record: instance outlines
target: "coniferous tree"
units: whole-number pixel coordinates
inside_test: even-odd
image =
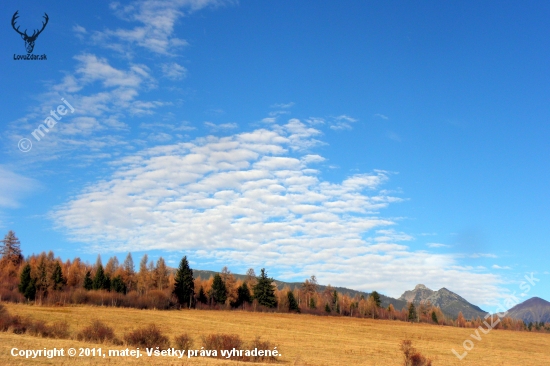
[[[156,266],[153,273],[153,278],[154,286],[160,290],[163,290],[168,287],[169,279],[169,273],[165,261],[161,256],[157,261]]]
[[[50,283],[49,277],[47,275],[47,267],[46,258],[45,256],[41,256],[37,267],[37,271],[38,275],[35,282],[36,291],[42,291],[44,296],[47,296],[48,290]]]
[[[432,311],[431,318],[432,316],[432,321],[437,324],[438,324],[438,319],[435,311]]]
[[[102,284],[102,289],[109,291],[111,290],[111,279],[109,275],[107,274],[105,274],[104,277],[103,286]]]
[[[300,309],[297,302],[293,292],[289,290],[287,294],[288,300],[289,311],[296,311],[296,312],[300,313]]]
[[[339,301],[338,297],[338,293],[335,289],[333,292],[332,300],[333,304],[333,307],[336,313],[340,313]]]
[[[211,292],[211,296],[213,300],[214,304],[218,303],[222,304],[226,302],[227,296],[227,289],[221,277],[217,272],[214,277]]]
[[[252,301],[252,297],[248,286],[246,282],[243,282],[241,286],[239,286],[237,293],[238,297],[237,298],[237,303],[235,307],[239,307],[243,305],[245,304],[243,303],[249,303],[249,305]]]
[[[29,300],[34,300],[35,296],[36,290],[34,283],[34,279],[31,276],[31,266],[27,263],[24,267],[21,273],[20,280],[18,287],[19,292]]]
[[[92,280],[90,271],[87,271],[84,278],[83,285],[84,289],[88,290],[92,290],[93,288],[93,280]]]
[[[118,293],[125,294],[126,292],[126,286],[121,276],[120,275],[116,275],[111,282],[111,289],[116,292]]]
[[[35,279],[31,280],[24,293],[22,294],[29,300],[34,300],[36,296],[36,292]]]
[[[206,304],[208,301],[206,294],[202,285],[199,290],[198,298],[197,300],[201,303]]]
[[[310,297],[309,306],[311,309],[316,309],[316,303],[315,298],[312,297],[311,299]]]
[[[408,313],[408,320],[412,322],[416,320],[417,316],[416,311],[416,309],[413,303],[412,302],[409,304]]]
[[[122,278],[126,281],[125,282],[127,289],[127,291],[131,291],[136,288],[135,287],[135,281],[134,276],[135,278],[135,272],[133,259],[131,253],[128,253],[128,254],[123,264],[124,277]]]
[[[261,268],[261,273],[257,280],[257,283],[254,288],[254,297],[260,305],[268,307],[273,308],[277,306],[277,299],[275,295],[275,289],[272,283],[274,279],[268,278],[266,273],[265,268]]]
[[[190,268],[186,256],[184,256],[181,261],[175,277],[175,283],[173,293],[177,298],[180,305],[191,308],[193,300],[194,288],[193,272]]]
[[[52,281],[52,285],[54,290],[61,290],[66,283],[66,279],[64,278],[60,264],[57,260],[54,266],[54,270],[53,270],[51,279]]]
[[[325,308],[325,312],[330,313],[331,311],[331,309],[328,303],[326,303]]]
[[[5,236],[3,240],[0,248],[1,262],[5,263],[7,262],[17,266],[23,261],[23,257],[21,253],[20,245],[20,241],[11,229]]]
[[[103,266],[100,263],[97,268],[96,273],[93,280],[93,286],[92,286],[94,290],[100,290],[104,288],[105,278]]]
[[[370,295],[373,299],[376,305],[376,307],[380,307],[381,305],[381,300],[380,296],[377,291],[373,291]]]

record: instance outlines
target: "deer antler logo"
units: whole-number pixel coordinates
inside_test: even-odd
[[[27,29],[23,32],[19,31],[19,26],[16,27],[16,21],[18,17],[18,10],[13,15],[11,23],[13,28],[17,33],[21,35],[22,38],[25,42],[25,47],[28,54],[32,53],[34,48],[35,42],[39,34],[43,31],[47,24],[49,19],[48,14],[47,16],[46,12],[43,18],[46,20],[42,23],[42,29],[38,30],[34,30],[33,34],[31,36],[27,35]]]

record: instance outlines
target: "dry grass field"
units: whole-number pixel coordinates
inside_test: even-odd
[[[234,311],[201,311],[195,310],[173,311],[162,311],[80,306],[70,307],[41,307],[6,303],[5,306],[10,313],[50,322],[64,320],[68,322],[72,331],[80,330],[93,319],[98,319],[113,327],[118,338],[122,339],[124,333],[151,322],[161,327],[170,339],[184,332],[191,334],[195,340],[195,348],[200,348],[200,336],[213,333],[231,333],[240,335],[245,342],[259,336],[278,345],[281,355],[279,365],[402,365],[402,356],[398,346],[401,340],[409,338],[420,352],[433,360],[433,365],[489,365],[550,365],[550,334],[493,330],[479,341],[474,340],[469,336],[474,330],[421,324],[412,324],[396,321],[388,321],[339,317],[322,317],[309,315],[258,313]],[[0,333],[1,348],[0,365],[34,364],[127,365],[252,365],[250,363],[204,358],[187,359],[144,357],[138,360],[130,358],[63,358],[26,360],[12,357],[9,352],[13,346],[21,349],[98,347],[100,345],[72,340],[47,339],[8,333]],[[451,351],[452,347],[463,353],[462,343],[466,339],[471,339],[475,346],[461,362]],[[101,344],[102,349],[120,349],[127,348]]]

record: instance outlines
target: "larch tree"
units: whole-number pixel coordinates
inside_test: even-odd
[[[127,291],[131,291],[135,289],[135,271],[133,259],[131,253],[128,253],[125,260],[123,264],[123,279],[125,282],[127,289]]]
[[[119,264],[118,258],[115,256],[114,256],[110,258],[105,266],[104,270],[105,274],[111,277],[114,277],[115,272],[118,270]]]
[[[193,272],[189,266],[186,255],[184,256],[181,261],[178,269],[175,276],[175,281],[173,293],[177,298],[180,305],[191,308],[193,306],[194,288]]]
[[[22,253],[20,247],[20,241],[11,229],[5,236],[2,242],[0,249],[0,256],[1,254],[0,264],[5,264],[9,263],[15,266],[19,266],[23,260]]]
[[[145,253],[140,262],[139,271],[137,275],[137,288],[139,293],[142,294],[146,293],[148,291],[149,279],[149,271],[147,266],[148,260],[148,255],[146,254]]]
[[[162,290],[167,289],[169,282],[169,272],[164,259],[161,256],[157,261],[156,266],[153,273],[153,282],[157,289]]]

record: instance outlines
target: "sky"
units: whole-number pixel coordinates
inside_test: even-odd
[[[0,5],[2,39],[0,161],[0,232],[16,231],[24,255],[51,250],[64,260],[79,257],[93,264],[99,253],[105,262],[112,255],[122,260],[130,251],[136,263],[146,252],[154,260],[162,255],[173,268],[185,254],[194,269],[220,270],[225,265],[235,274],[266,267],[269,276],[288,281],[301,281],[315,274],[320,283],[397,296],[421,283],[435,290],[445,287],[488,311],[512,295],[521,301],[536,295],[550,301],[549,223],[550,51],[550,3],[454,1],[440,2],[290,1],[144,0],[112,2],[3,1]],[[15,60],[26,53],[25,42],[10,24],[16,10],[18,31],[40,29],[46,12],[49,20],[35,42],[33,55],[46,55],[47,60]],[[526,276],[535,279],[527,291],[520,287]]]

